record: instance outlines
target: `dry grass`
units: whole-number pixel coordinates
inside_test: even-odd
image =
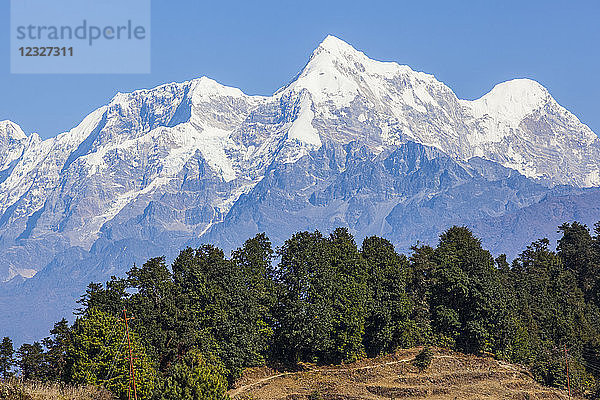
[[[17,379],[13,379],[6,381],[0,381],[0,399],[3,400],[113,400],[114,398],[111,393],[101,388],[90,386],[72,386],[56,383],[47,383],[24,381]]]
[[[349,365],[310,368],[299,372],[279,372],[267,369],[256,368],[246,372],[229,393],[233,400],[355,400],[414,399],[449,400],[510,399],[524,400],[543,399],[567,400],[568,396],[565,391],[544,387],[535,382],[526,369],[489,358],[471,356],[440,349],[434,349],[434,357],[430,367],[421,372],[412,362],[421,349],[399,350],[396,354],[374,359],[365,359]]]

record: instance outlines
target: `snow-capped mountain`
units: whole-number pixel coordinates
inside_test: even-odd
[[[77,127],[44,141],[35,134],[27,135],[10,120],[0,123],[0,281],[0,326],[13,326],[8,333],[18,336],[41,334],[52,320],[68,312],[74,299],[90,280],[103,280],[153,256],[174,255],[180,247],[210,241],[230,250],[258,231],[266,231],[276,244],[297,230],[347,226],[360,238],[371,234],[386,235],[403,251],[419,240],[432,240],[447,226],[458,223],[474,225],[488,247],[514,255],[523,244],[522,226],[513,222],[525,209],[566,196],[599,198],[595,187],[600,186],[600,139],[571,113],[559,105],[539,83],[524,78],[502,83],[475,101],[462,100],[434,76],[391,62],[376,61],[331,35],[318,46],[299,75],[272,96],[250,96],[205,77],[115,96],[109,103],[87,116]],[[569,220],[592,207],[576,201],[559,215]],[[513,240],[487,227],[500,221],[512,221]],[[26,314],[44,309],[37,331],[28,333]]]
[[[0,121],[0,161],[3,165],[0,165],[0,170],[4,172],[4,170],[7,177],[8,171],[16,160],[21,156],[27,141],[27,137],[20,127],[11,121]]]
[[[300,94],[304,89],[310,93],[312,109],[306,113],[313,118],[312,124],[322,136],[338,141],[360,140],[370,144],[375,149],[409,140],[435,147],[459,159],[466,160],[476,156],[498,162],[527,176],[554,184],[569,184],[586,187],[600,185],[599,165],[600,155],[600,141],[597,135],[554,100],[546,89],[536,82],[528,79],[517,79],[499,84],[483,97],[474,101],[459,100],[451,90],[432,76],[395,63],[374,61],[337,38],[328,36],[315,51],[307,65],[294,81],[279,93]],[[328,129],[333,124],[344,133],[330,135]]]

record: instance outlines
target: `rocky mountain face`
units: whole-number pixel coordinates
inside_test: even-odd
[[[598,219],[600,175],[600,139],[535,81],[520,79],[499,84],[489,93],[475,101],[459,100],[449,87],[429,75],[395,63],[374,61],[334,36],[324,39],[298,77],[270,97],[250,96],[205,77],[115,96],[109,104],[93,112],[72,130],[43,141],[35,134],[27,135],[11,121],[0,122],[0,283],[0,333],[22,340],[41,337],[53,321],[68,316],[87,283],[122,274],[134,264],[155,256],[173,257],[180,248],[210,241],[230,251],[258,232],[266,232],[276,245],[296,231],[348,226],[359,240],[368,235],[382,235],[394,241],[400,251],[407,251],[417,240],[434,242],[441,231],[454,224],[468,224],[491,250],[514,257],[532,237],[554,234],[557,225],[572,218],[590,224]]]

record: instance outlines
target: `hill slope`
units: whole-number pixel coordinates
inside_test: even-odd
[[[422,398],[441,400],[458,399],[568,399],[568,392],[561,390],[544,387],[535,382],[526,370],[520,367],[489,358],[484,358],[438,349],[434,351],[434,357],[429,368],[422,372],[412,365],[412,361],[421,349],[399,350],[396,354],[357,362],[352,364],[336,367],[315,368],[299,372],[281,374],[263,369],[249,370],[229,393],[233,400],[251,399],[258,400],[302,400],[306,399],[341,400],[415,399]]]

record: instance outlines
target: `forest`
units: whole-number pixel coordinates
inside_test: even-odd
[[[91,283],[81,297],[74,322],[63,319],[56,323],[46,339],[14,348],[11,339],[5,336],[0,345],[0,377],[5,380],[18,373],[25,380],[101,386],[120,399],[127,399],[130,370],[127,344],[131,343],[138,399],[228,399],[227,390],[246,368],[267,365],[280,370],[294,370],[300,363],[341,364],[417,346],[436,346],[471,354],[485,355],[526,366],[539,381],[548,386],[567,387],[565,356],[569,362],[569,382],[573,391],[600,399],[600,221],[592,230],[576,221],[558,226],[560,237],[555,251],[547,239],[533,241],[511,264],[504,254],[494,258],[467,227],[452,227],[442,234],[436,246],[415,245],[409,256],[399,254],[388,240],[375,236],[365,238],[359,247],[347,229],[339,228],[327,235],[317,231],[296,233],[276,249],[265,234],[257,234],[228,256],[211,244],[182,250],[170,266],[163,258],[154,258],[105,283]],[[129,338],[124,327],[124,308],[128,313]]]

